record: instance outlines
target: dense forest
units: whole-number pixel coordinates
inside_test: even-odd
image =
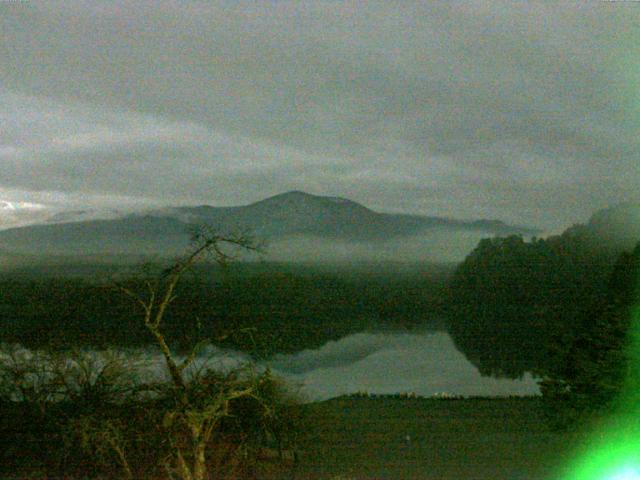
[[[609,277],[605,294],[591,312],[585,314],[569,335],[552,337],[546,350],[550,358],[539,372],[543,379],[540,386],[548,411],[553,413],[553,420],[565,423],[579,419],[581,415],[597,412],[610,407],[626,410],[631,406],[634,414],[638,399],[640,382],[640,358],[638,354],[639,340],[638,331],[639,325],[638,308],[640,304],[640,242],[631,253],[624,253],[620,255]]]
[[[637,326],[633,320],[640,302],[640,242],[633,248],[628,241],[621,244],[587,226],[571,227],[562,235],[528,241],[516,236],[483,240],[456,270],[448,287],[447,327],[456,345],[483,374],[516,378],[529,371],[537,376],[546,409],[553,426],[564,427],[590,414],[637,403],[628,401],[630,396],[637,400],[640,381]]]
[[[620,255],[633,249],[631,241],[617,242],[603,233],[606,226],[592,221],[587,225],[573,226],[560,235],[527,241],[518,236],[482,240],[457,268],[449,286],[448,297],[448,328],[456,344],[484,374],[517,377],[525,372],[543,369],[549,357],[548,346],[558,338],[574,336],[579,329],[593,320],[606,304],[611,274]]]

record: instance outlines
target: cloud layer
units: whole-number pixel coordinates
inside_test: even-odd
[[[592,210],[624,200],[640,200],[637,126],[640,116],[637,9],[619,2],[582,3],[444,2],[156,2],[119,1],[106,3],[68,1],[60,2],[10,2],[0,5],[0,47],[4,53],[0,68],[0,200],[11,190],[40,201],[47,197],[61,203],[188,203],[244,204],[291,188],[348,197],[377,209],[469,218],[485,217],[555,228],[585,219]]]

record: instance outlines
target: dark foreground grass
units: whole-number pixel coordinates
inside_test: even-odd
[[[515,480],[553,479],[559,466],[567,461],[576,434],[553,432],[545,425],[538,398],[470,399],[454,399],[369,398],[345,397],[309,405],[307,412],[309,434],[301,447],[301,463],[297,478],[346,480],[351,479]]]
[[[573,448],[582,438],[580,433],[552,432],[546,423],[537,398],[472,399],[368,398],[344,397],[323,402],[303,405],[300,414],[302,430],[297,449],[299,461],[295,466],[285,464],[273,470],[267,463],[245,478],[269,480],[291,479],[346,480],[382,479],[477,480],[556,480],[560,468],[569,462]],[[122,478],[120,468],[114,463],[108,473],[99,475],[89,466],[75,460],[53,468],[38,464],[35,453],[47,452],[62,461],[68,456],[85,456],[61,444],[52,436],[47,435],[46,425],[39,424],[30,429],[24,425],[25,418],[13,416],[1,420],[0,424],[7,424],[2,433],[3,447],[0,457],[0,479],[84,478],[89,479]],[[164,479],[162,467],[150,465],[137,473],[140,479]],[[161,448],[143,440],[143,445],[135,449],[137,461],[147,450]],[[26,429],[38,433],[28,442],[16,442]],[[24,443],[25,451],[15,449]],[[58,455],[60,447],[65,454]],[[76,466],[66,469],[65,464]]]

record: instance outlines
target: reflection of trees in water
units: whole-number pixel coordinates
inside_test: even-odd
[[[602,300],[608,277],[616,256],[579,236],[565,235],[526,242],[520,237],[513,237],[483,240],[458,268],[451,283],[448,310],[449,330],[456,344],[483,374],[517,377],[526,371],[534,371],[544,367],[549,354],[547,346],[552,337],[567,335],[577,328]]]

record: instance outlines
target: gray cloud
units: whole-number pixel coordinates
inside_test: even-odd
[[[349,197],[378,209],[460,217],[486,217],[556,228],[582,220],[593,210],[623,200],[640,200],[637,123],[640,119],[638,40],[635,28],[640,12],[631,5],[607,3],[399,2],[118,2],[11,2],[0,5],[0,94],[3,101],[0,110],[0,196],[17,189],[39,197],[56,192],[58,200],[86,198],[87,204],[126,198],[133,203],[246,203],[290,188]]]

